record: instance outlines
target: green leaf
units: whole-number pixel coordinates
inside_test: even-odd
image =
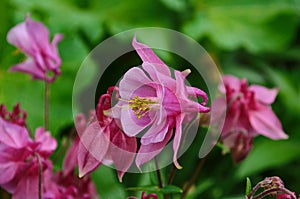
[[[290,140],[286,140],[276,141],[262,138],[259,143],[255,143],[253,149],[248,156],[240,165],[237,170],[236,175],[239,179],[245,178],[246,176],[250,176],[257,173],[273,168],[278,168],[283,166],[298,158],[300,154],[299,147],[300,143],[295,141]]]
[[[246,193],[245,191],[246,196],[249,195],[252,189],[251,181],[247,176],[246,181]]]
[[[119,183],[115,170],[104,165],[101,165],[98,169],[93,172],[92,172],[91,176],[95,184],[97,190],[101,197],[102,198],[112,198],[121,199],[126,198],[124,189],[121,183]]]
[[[125,190],[132,191],[146,191],[150,193],[154,193],[167,194],[171,194],[182,193],[182,189],[176,186],[172,185],[167,185],[162,188],[160,188],[157,186],[148,186],[134,187],[130,187]]]
[[[199,1],[196,5],[196,12],[194,18],[185,24],[183,29],[184,33],[188,34],[193,37],[199,39],[207,37],[216,45],[224,49],[231,50],[243,47],[249,51],[255,53],[266,51],[282,51],[282,48],[287,48],[288,45],[294,37],[298,22],[298,11],[295,5],[295,1],[245,1],[235,0],[233,1]]]

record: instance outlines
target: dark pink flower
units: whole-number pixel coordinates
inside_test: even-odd
[[[26,73],[31,75],[33,79],[38,79],[43,80],[49,82],[53,82],[56,78],[61,72],[60,70],[61,60],[58,53],[57,47],[57,43],[62,39],[62,35],[56,34],[53,39],[52,43],[50,43],[49,38],[49,32],[47,28],[41,23],[34,21],[30,19],[29,15],[27,15],[24,22],[21,23],[12,28],[8,33],[7,37],[7,41],[11,44],[15,46],[23,52],[27,57],[25,61],[19,64],[13,66],[9,71],[16,71]]]
[[[54,197],[50,197],[47,199],[66,199],[64,198],[71,199],[97,199],[99,198],[96,191],[95,187],[90,177],[86,176],[82,178],[80,178],[75,174],[75,170],[67,175],[64,175],[64,172],[58,172],[52,177],[52,181],[56,187],[49,192],[49,195],[54,193]]]
[[[158,196],[156,194],[152,193],[147,195],[145,192],[142,192],[142,194],[141,199],[158,199]],[[132,197],[128,197],[127,199],[139,199],[135,197],[130,196]]]
[[[289,137],[282,131],[282,126],[279,120],[272,110],[271,105],[274,101],[278,91],[277,89],[270,89],[257,85],[248,86],[246,79],[239,80],[239,79],[233,76],[225,75],[223,78],[225,88],[220,88],[221,92],[226,93],[226,99],[221,97],[217,99],[213,102],[216,107],[219,107],[219,117],[226,113],[225,121],[221,136],[221,139],[225,145],[231,149],[234,161],[238,162],[244,159],[248,154],[252,146],[252,141],[255,136],[260,135],[276,140],[281,139],[286,139]]]
[[[118,121],[113,118],[104,115],[103,112],[111,107],[111,100],[113,92],[116,88],[112,87],[108,89],[107,94],[102,95],[99,100],[96,110],[96,118],[90,121],[86,128],[84,132],[79,132],[80,137],[80,141],[78,149],[79,176],[83,176],[88,173],[94,170],[104,161],[108,163],[113,163],[118,173],[119,180],[121,181],[124,174],[130,167],[134,159],[137,147],[136,138],[132,137],[129,137],[119,128]],[[79,125],[79,130],[80,128],[83,125]],[[78,124],[77,127],[78,130]]]
[[[291,195],[287,194],[283,194],[285,193],[277,195],[276,199],[293,199],[293,197]]]
[[[38,198],[38,178],[40,173],[44,174],[47,169],[52,166],[51,162],[48,159],[56,147],[56,141],[51,137],[49,132],[45,132],[43,128],[37,128],[35,134],[35,139],[33,140],[29,137],[29,133],[25,127],[14,124],[4,120],[0,116],[0,170],[1,174],[0,181],[0,186],[13,195],[13,199],[22,199],[27,198],[34,199]]]
[[[19,103],[17,103],[14,107],[12,112],[8,112],[5,105],[3,104],[0,105],[0,117],[5,120],[18,125],[22,126],[26,126],[26,119],[27,115],[26,111],[22,110]]]
[[[175,79],[171,77],[171,72],[167,65],[160,60],[149,47],[144,44],[137,42],[135,37],[131,43],[143,61],[142,68],[134,67],[127,71],[120,82],[120,101],[110,110],[105,113],[120,121],[123,130],[126,135],[130,137],[135,137],[145,129],[148,129],[141,139],[141,145],[136,158],[136,163],[138,167],[152,159],[162,151],[164,147],[174,135],[173,150],[174,150],[173,161],[177,168],[182,168],[177,161],[177,155],[180,144],[182,133],[182,124],[185,122],[190,122],[192,117],[201,112],[207,112],[211,109],[205,106],[208,100],[206,93],[197,88],[185,85],[185,78],[192,71],[186,70],[182,72],[174,70]],[[203,99],[201,103],[191,100],[191,98],[196,99],[199,97]]]

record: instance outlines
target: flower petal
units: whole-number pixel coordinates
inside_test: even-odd
[[[25,174],[18,183],[17,187],[15,191],[12,196],[12,199],[38,199],[39,196],[38,191],[38,172],[36,172],[36,175],[33,175],[28,172],[25,173]]]
[[[139,89],[139,88],[152,82],[145,74],[141,69],[137,67],[134,67],[132,68],[126,72],[124,76],[120,82],[120,87],[119,92],[120,90],[120,96],[125,100],[130,99],[135,91]]]
[[[222,81],[223,79],[223,83],[226,87],[228,84],[228,86],[236,91],[239,91],[240,89],[241,83],[241,79],[240,81],[237,77],[230,75],[223,75]],[[225,89],[222,85],[221,83],[221,87],[220,85],[219,89],[222,93],[226,93],[225,92],[224,88]]]
[[[137,146],[136,138],[134,137],[129,137],[125,135],[122,131],[117,131],[119,132],[116,132],[112,139],[112,142],[110,150],[112,159],[114,163],[115,167],[118,171],[118,173],[119,181],[122,182],[122,178],[124,174],[130,167],[133,161],[136,154]]]
[[[164,114],[163,116],[164,118],[161,123],[158,124],[159,118],[156,118],[156,120],[154,120],[153,124],[143,136],[141,139],[141,144],[143,145],[147,145],[151,143],[157,143],[163,141],[168,131],[168,128],[169,126],[167,122],[166,115]]]
[[[149,75],[153,81],[158,83],[164,86],[168,87],[173,90],[175,90],[175,80],[169,75],[163,74],[165,73],[160,73],[158,69],[162,67],[161,65],[147,62],[143,62],[142,66],[143,68]]]
[[[26,26],[25,22],[24,22],[15,26],[8,32],[7,37],[7,41],[11,44],[15,46],[21,50],[26,54],[29,55],[33,55],[38,49],[35,42],[29,33]]]
[[[56,140],[52,137],[51,136],[50,132],[44,130],[44,128],[40,128],[42,127],[38,128],[37,127],[35,134],[35,142],[41,143],[40,144],[39,150],[45,155],[48,156],[56,149],[57,145],[57,144]]]
[[[62,168],[64,169],[62,171],[65,176],[66,176],[72,172],[75,168],[77,164],[77,155],[80,153],[78,153],[80,138],[78,137],[76,137],[72,144],[69,148],[66,154],[64,159]],[[84,150],[83,148],[82,150]]]
[[[32,58],[30,57],[28,57],[25,61],[19,64],[17,64],[13,66],[9,69],[9,71],[14,72],[21,72],[26,73],[33,76],[31,77],[34,79],[41,79],[45,80],[46,79],[45,74],[36,64]]]
[[[136,36],[134,36],[132,43],[133,46],[136,51],[141,58],[143,62],[148,62],[153,64],[157,64],[156,70],[160,73],[161,73],[167,76],[171,76],[171,73],[168,67],[164,62],[160,60],[152,50],[151,48],[144,44],[140,43],[136,41]],[[151,71],[150,73],[146,70],[150,75]]]
[[[176,126],[175,130],[176,128],[173,144],[173,148],[174,152],[173,159],[174,165],[175,165],[177,169],[182,169],[182,168],[179,164],[177,160],[177,156],[181,140],[182,132],[182,122],[184,117],[181,115],[180,115],[176,117]]]
[[[6,145],[15,148],[21,148],[27,146],[28,142],[32,141],[31,140],[29,136],[29,134],[26,128],[15,124],[10,123],[4,120],[0,117],[0,142],[1,142]]]
[[[264,136],[275,140],[280,139],[287,139],[288,135],[285,134],[282,129],[282,126],[280,122],[277,117],[272,110],[271,107],[263,106],[261,106],[258,110],[254,111],[250,111],[249,116],[249,120],[252,126],[259,134],[264,135]]]
[[[137,167],[141,170],[141,165],[149,161],[159,154],[163,149],[166,144],[168,143],[171,138],[173,134],[172,131],[174,130],[172,129],[170,130],[169,130],[163,141],[158,143],[153,143],[146,145],[141,145],[136,158],[136,163]]]
[[[252,90],[255,94],[255,98],[259,100],[259,101],[263,103],[268,104],[268,105],[273,103],[277,95],[278,91],[278,89],[269,89],[265,87],[257,85],[252,85],[248,88],[251,92]]]
[[[0,185],[2,185],[6,183],[7,183],[13,179],[18,169],[18,164],[17,164],[14,162],[9,162],[5,163],[1,163],[0,166],[1,177],[0,178]]]
[[[100,127],[98,123],[99,122],[93,122],[88,126],[83,134],[80,138],[80,143],[78,151],[78,156],[79,176],[81,177],[93,170],[97,167],[104,158],[108,149],[110,143],[109,136],[104,133],[105,129],[101,128]]]
[[[126,135],[127,135],[130,137],[136,136],[138,134],[149,125],[152,123],[148,113],[144,116],[142,116],[139,120],[136,116],[132,110],[128,107],[123,107],[121,113],[121,119],[122,129]]]

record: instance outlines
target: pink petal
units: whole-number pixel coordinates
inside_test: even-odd
[[[141,165],[147,162],[148,162],[156,156],[162,151],[164,147],[169,141],[173,134],[172,131],[174,130],[172,129],[170,130],[169,130],[163,141],[158,143],[153,143],[146,145],[141,145],[136,158],[136,163],[137,167],[141,170]]]
[[[227,84],[228,86],[236,91],[239,91],[240,89],[241,84],[241,80],[240,80],[234,76],[230,75],[223,75],[223,83],[226,87]],[[219,90],[223,93],[225,93],[225,92],[224,88],[225,89],[222,85],[220,88],[219,86]]]
[[[212,125],[218,122],[221,122],[221,119],[224,118],[225,118],[227,109],[227,103],[225,98],[221,97],[216,99],[212,102],[211,109],[211,122],[210,122]]]
[[[147,114],[139,119],[136,116],[133,112],[129,107],[123,107],[121,111],[121,119],[122,129],[127,136],[131,137],[135,136],[139,133],[149,125],[151,124],[151,120],[149,116],[149,114]]]
[[[275,140],[280,139],[286,139],[289,137],[282,131],[282,126],[276,115],[274,113],[270,107],[265,106],[261,106],[258,110],[249,112],[249,119],[252,126],[259,134],[264,135],[264,136]]]
[[[202,100],[201,104],[206,105],[208,101],[208,97],[206,93],[203,91],[197,88],[188,86],[187,89],[188,95],[194,97],[199,98],[197,97],[201,97],[203,101]]]
[[[12,180],[15,176],[15,175],[17,172],[18,168],[18,164],[14,162],[8,162],[6,163],[1,163],[0,166],[0,174],[1,172],[0,181],[0,185],[7,183]]]
[[[173,148],[174,152],[173,159],[174,164],[177,168],[178,169],[182,169],[182,168],[179,164],[177,160],[177,156],[181,140],[182,132],[182,122],[184,117],[181,115],[180,115],[176,117],[176,128],[173,144]]]
[[[38,47],[37,47],[35,42],[29,33],[26,26],[25,22],[24,22],[17,25],[10,30],[7,35],[7,41],[11,44],[15,46],[28,55],[32,55],[36,52],[38,51]]]
[[[49,155],[56,149],[57,145],[57,144],[56,140],[52,137],[51,136],[50,132],[44,130],[44,128],[40,128],[42,127],[38,128],[37,127],[35,134],[35,142],[37,142],[41,143],[39,150],[43,152],[48,153]]]
[[[63,167],[63,174],[66,176],[72,172],[76,166],[77,164],[77,155],[79,154],[78,151],[80,139],[79,137],[76,137],[72,144],[68,150],[66,154],[64,159],[62,169]]]
[[[252,85],[248,88],[251,92],[252,90],[255,94],[255,98],[262,102],[263,103],[268,104],[268,105],[273,103],[277,95],[278,91],[278,89],[269,89],[265,87],[257,85]]]
[[[81,177],[85,175],[87,173],[95,169],[100,163],[104,158],[109,146],[110,142],[108,138],[109,135],[105,135],[104,133],[104,129],[99,126],[98,122],[94,122],[89,125],[86,129],[84,133],[81,137],[81,143],[78,150],[78,156],[79,176]]]
[[[78,113],[75,117],[75,125],[78,135],[82,135],[85,130],[87,122],[86,121],[85,115],[81,113],[79,115]]]
[[[26,29],[31,37],[32,41],[38,46],[40,50],[46,47],[47,49],[50,45],[49,38],[49,32],[48,30],[42,23],[31,20],[29,16],[26,16],[25,22],[26,28]]]
[[[175,80],[169,75],[167,75],[163,73],[159,72],[158,68],[159,68],[163,67],[161,65],[147,62],[143,62],[142,66],[143,68],[149,75],[153,81],[158,83],[164,86],[166,86],[173,90],[175,90]]]
[[[27,129],[18,125],[10,123],[4,120],[0,117],[0,142],[1,142],[6,145],[9,146],[16,148],[21,148],[26,146],[31,139],[30,138]]]
[[[19,64],[17,64],[13,66],[9,69],[9,71],[14,72],[21,72],[26,73],[32,75],[32,78],[35,79],[46,79],[45,74],[46,73],[39,68],[31,57],[28,57],[25,61]]]
[[[29,173],[29,172],[26,173],[19,182],[15,191],[13,194],[12,199],[38,199],[38,172],[37,170],[36,175],[30,174]]]
[[[147,145],[151,143],[157,143],[163,141],[168,131],[168,128],[169,126],[167,122],[166,115],[164,115],[164,118],[160,124],[158,126],[158,120],[159,118],[156,119],[149,129],[143,136],[141,139],[141,144],[143,145]]]
[[[161,73],[167,76],[171,76],[170,70],[169,69],[167,65],[157,57],[150,47],[147,46],[147,45],[140,43],[136,41],[136,37],[134,37],[133,40],[132,44],[134,48],[137,52],[138,54],[141,58],[143,62],[149,62],[147,63],[157,64],[156,70],[160,73]],[[152,73],[150,72],[146,70],[150,75]]]
[[[112,160],[113,160],[115,167],[118,171],[118,173],[119,181],[122,182],[122,178],[124,174],[130,167],[133,161],[136,154],[137,146],[136,138],[134,137],[129,137],[120,131],[119,131],[117,132],[116,132],[112,139],[111,150],[110,148],[111,154]]]
[[[79,177],[81,178],[88,174],[89,173],[93,171],[99,166],[100,166],[101,162],[92,155],[80,141],[78,148],[78,155],[77,159],[78,163]]]
[[[140,68],[134,67],[132,68],[126,72],[124,76],[120,82],[120,90],[119,88],[121,98],[122,98],[125,100],[130,99],[135,91],[144,85],[148,84],[152,82],[145,74]]]

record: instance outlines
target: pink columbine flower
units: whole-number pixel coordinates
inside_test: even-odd
[[[209,108],[205,106],[208,100],[206,93],[199,89],[194,87],[187,86],[184,81],[186,77],[191,71],[187,70],[182,72],[174,70],[175,79],[171,77],[171,72],[167,65],[155,55],[151,48],[139,42],[134,38],[132,44],[136,51],[143,61],[142,68],[134,67],[127,71],[119,84],[120,100],[113,108],[105,113],[121,121],[122,128],[125,134],[130,137],[134,137],[147,128],[147,132],[141,137],[141,144],[136,159],[136,163],[138,167],[152,159],[162,151],[164,147],[174,135],[173,150],[174,150],[173,161],[177,168],[182,168],[177,161],[177,155],[180,144],[182,133],[182,124],[190,121],[190,118],[200,112],[209,112]],[[199,97],[203,98],[201,104],[190,99]]]
[[[20,108],[20,104],[18,102],[14,107],[12,111],[13,112],[8,112],[5,105],[3,104],[0,105],[0,117],[5,120],[11,123],[13,123],[22,126],[26,126],[26,121],[27,113],[23,110]]]
[[[158,196],[156,194],[152,193],[148,194],[148,195],[144,192],[142,192],[142,194],[141,199],[158,199]],[[135,197],[130,196],[132,197],[128,197],[127,199],[139,199]]]
[[[221,136],[221,140],[227,147],[231,149],[232,155],[235,162],[238,162],[244,159],[250,151],[252,146],[252,141],[255,136],[260,135],[276,140],[281,139],[287,139],[288,137],[282,129],[282,126],[279,120],[272,110],[270,105],[273,103],[278,92],[278,89],[270,89],[257,85],[248,86],[246,79],[239,79],[233,76],[227,75],[223,76],[224,87],[220,87],[220,91],[226,94],[226,99],[222,97],[217,99],[213,102],[216,107],[219,107],[220,111],[218,111],[220,118],[226,111],[226,116],[224,125]],[[226,106],[228,110],[225,110]]]
[[[90,120],[85,130],[82,130],[85,123],[84,119],[77,119],[77,123],[76,127],[80,136],[80,141],[78,147],[78,153],[79,175],[81,177],[94,170],[103,162],[109,163],[113,163],[118,173],[119,180],[121,181],[124,174],[130,167],[134,159],[137,147],[136,137],[129,137],[119,128],[118,121],[113,118],[106,116],[103,112],[111,108],[111,103],[113,91],[116,90],[116,94],[118,97],[118,92],[116,87],[109,88],[107,93],[102,95],[99,100],[96,110],[95,118]]]
[[[0,170],[1,174],[0,179],[0,186],[13,195],[13,199],[24,199],[24,197],[34,199],[38,198],[39,171],[43,176],[46,169],[52,165],[48,159],[49,157],[55,149],[57,145],[55,139],[51,137],[49,132],[45,132],[43,128],[37,128],[35,134],[35,138],[33,141],[29,136],[29,134],[26,128],[22,126],[8,122],[0,117]]]
[[[89,176],[87,175],[80,179],[77,174],[76,169],[78,165],[77,159],[78,151],[79,137],[77,136],[69,149],[66,154],[65,158],[63,162],[63,170],[55,173],[48,172],[46,177],[48,181],[45,185],[44,191],[45,189],[44,197],[48,199],[66,199],[64,198],[73,199],[98,199],[98,197],[94,184]],[[85,120],[84,116],[80,114],[76,117],[76,121],[83,123],[79,120]]]
[[[38,79],[49,82],[53,82],[56,78],[61,72],[60,70],[61,60],[58,53],[57,47],[57,43],[62,39],[62,35],[58,34],[57,33],[50,44],[49,37],[49,31],[42,23],[31,20],[29,15],[27,15],[24,22],[18,24],[9,31],[7,37],[7,41],[11,44],[15,46],[23,52],[27,57],[25,61],[19,64],[15,65],[10,68],[10,71],[16,71],[26,73],[31,75],[33,79]]]

